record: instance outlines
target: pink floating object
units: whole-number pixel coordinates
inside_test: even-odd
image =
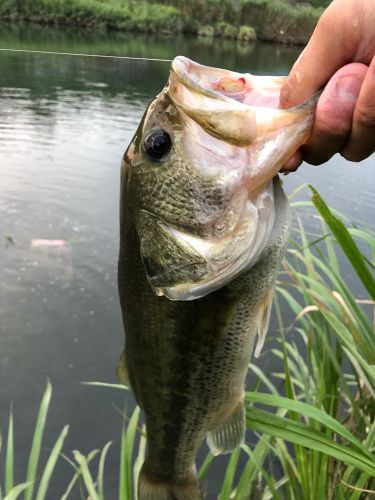
[[[62,247],[67,245],[67,242],[63,240],[55,239],[57,240],[43,239],[32,239],[31,242],[31,248],[46,247]]]
[[[57,279],[64,280],[71,280],[73,273],[72,250],[70,243],[68,241],[60,239],[32,239],[30,242],[29,256],[30,262],[30,270],[33,274],[33,279],[37,281],[53,280]]]

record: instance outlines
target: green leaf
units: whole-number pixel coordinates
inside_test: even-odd
[[[312,201],[326,223],[330,228],[363,284],[368,291],[373,300],[375,300],[375,281],[367,266],[366,262],[363,256],[351,235],[341,220],[334,216],[322,198],[312,185],[308,185],[313,194]]]
[[[8,431],[6,452],[5,465],[5,495],[9,494],[13,487],[14,481],[14,476],[13,478],[14,470],[14,436],[13,419],[12,410],[11,410],[9,418]]]
[[[270,451],[270,436],[260,436],[258,441],[253,451],[245,444],[240,445],[242,448],[250,457],[243,468],[243,470],[239,479],[235,494],[235,498],[242,499],[246,499],[251,498],[251,493],[259,471],[259,467],[263,468],[264,462]]]
[[[272,435],[301,446],[325,453],[343,462],[348,465],[352,465],[365,473],[375,475],[375,462],[373,458],[369,460],[368,456],[356,450],[340,444],[310,426],[284,418],[262,410],[251,408],[248,413],[247,418],[247,423],[248,427],[256,431]]]
[[[60,500],[66,500],[70,499],[70,495],[73,488],[78,479],[82,477],[82,472],[79,466],[78,466],[72,461],[67,457],[65,455],[61,454],[62,457],[75,469],[75,473],[68,485],[67,489],[66,490],[62,496]],[[89,464],[98,453],[98,450],[93,450],[87,455],[86,460],[87,464]]]
[[[124,428],[122,432],[120,456],[120,471],[119,494],[119,500],[131,500],[133,497],[132,465],[132,459],[135,439],[140,412],[140,408],[136,407],[134,410],[126,429]]]
[[[36,497],[36,500],[44,500],[48,489],[49,483],[61,450],[69,429],[69,426],[65,426],[62,430],[53,448],[52,449],[46,464],[43,471],[38,490]]]
[[[335,419],[330,416],[325,412],[315,407],[302,402],[280,396],[251,392],[246,392],[246,401],[251,403],[255,402],[272,406],[281,407],[299,414],[312,418],[332,430],[337,434],[343,437],[361,452],[368,456],[370,460],[374,458],[367,448],[359,441],[341,424]],[[249,408],[248,412],[251,418],[251,408]]]
[[[139,475],[145,459],[146,447],[146,436],[145,425],[143,425],[140,431],[140,436],[138,448],[138,452],[133,468],[133,480],[135,485],[139,484],[138,483]],[[139,499],[138,498],[138,492],[136,487],[135,490],[135,500]]]
[[[41,445],[49,407],[52,393],[52,388],[50,382],[48,381],[42,398],[36,423],[33,438],[28,464],[26,480],[30,485],[25,494],[25,500],[31,500],[33,495],[34,486],[36,481],[37,469],[40,456]]]
[[[198,476],[200,481],[201,481],[205,478],[207,473],[208,473],[209,468],[212,463],[214,459],[214,455],[210,452],[208,452],[198,472]]]
[[[24,490],[30,486],[30,483],[22,483],[12,488],[12,489],[3,500],[16,500]]]
[[[273,499],[276,500],[281,500],[280,496],[277,491],[276,482],[276,480],[263,468],[262,464],[258,463],[257,459],[252,452],[250,448],[245,446],[244,448],[249,455],[251,460],[254,462],[255,467],[257,471],[261,473],[267,484],[268,488],[271,493]],[[236,491],[236,495],[240,498],[238,492],[239,491]]]
[[[79,465],[85,485],[88,492],[91,500],[100,500],[99,496],[95,488],[95,485],[88,466],[88,462],[87,458],[78,451],[74,449],[73,454],[75,459]]]
[[[110,388],[119,390],[124,391],[129,391],[128,387],[122,384],[105,383],[103,382],[95,381],[92,381],[88,382],[81,382],[82,385],[94,386],[97,387]]]
[[[112,442],[108,442],[104,447],[100,455],[98,470],[98,475],[97,479],[98,489],[99,496],[101,500],[104,500],[104,468],[106,457],[107,454],[109,449],[112,444]]]
[[[225,474],[219,498],[221,500],[228,500],[230,499],[233,482],[235,473],[238,467],[238,463],[241,449],[238,446],[231,454],[230,459],[226,468]]]

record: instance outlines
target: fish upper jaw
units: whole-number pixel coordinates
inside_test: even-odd
[[[184,57],[177,56],[172,63],[168,87],[169,97],[182,115],[186,115],[204,130],[208,134],[228,144],[249,150],[257,143],[267,143],[268,149],[273,147],[273,141],[276,136],[280,137],[283,144],[283,157],[289,158],[307,138],[310,132],[314,117],[317,94],[300,106],[287,110],[278,108],[280,90],[285,78],[281,77],[256,76],[248,74],[242,74],[220,69],[200,65]],[[268,174],[268,181],[278,172],[279,165],[273,163],[272,172]],[[285,142],[286,137],[290,138]]]
[[[259,190],[261,186],[267,184],[299,147],[305,143],[311,131],[318,94],[299,106],[288,110],[278,109],[280,89],[286,77],[253,76],[201,65],[179,55],[172,62],[168,88],[168,95],[180,113],[186,129],[185,135],[187,144],[183,152],[187,156],[196,154],[196,164],[200,163],[204,147],[212,152],[222,150],[226,151],[221,157],[230,156],[231,160],[227,162],[227,169],[242,169],[234,174],[240,179],[242,185],[246,185],[250,199]],[[203,168],[209,169],[209,162],[205,161]],[[238,160],[232,161],[236,156]]]

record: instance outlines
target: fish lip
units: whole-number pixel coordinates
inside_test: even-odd
[[[200,64],[184,56],[177,56],[172,60],[170,72],[177,80],[181,84],[191,91],[198,93],[204,96],[235,105],[239,109],[251,108],[253,106],[237,101],[233,95],[231,96],[207,87],[207,83],[214,83],[213,75],[220,79],[227,76],[229,79],[244,78],[244,74],[234,71]],[[248,80],[254,88],[261,88],[265,86],[268,88],[274,88],[280,90],[286,80],[287,76],[273,76],[255,75],[247,73]],[[211,76],[212,80],[209,79],[204,81],[204,73]],[[199,78],[202,72],[203,78]]]
[[[198,74],[199,70],[208,70],[217,72],[223,74],[227,73],[227,70],[208,67],[195,62],[184,56],[176,56],[171,63],[171,72],[176,76],[177,80],[187,88],[208,97],[230,102],[233,100],[211,89],[206,88],[198,83],[189,75]]]

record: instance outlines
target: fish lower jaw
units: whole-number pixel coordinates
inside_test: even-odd
[[[156,295],[165,297],[171,300],[182,301],[188,301],[201,298],[223,287],[255,265],[267,243],[274,224],[275,217],[273,196],[260,198],[256,204],[248,200],[243,220],[233,233],[223,239],[218,250],[212,242],[205,242],[171,227],[168,230],[173,238],[184,242],[203,258],[207,266],[207,272],[196,281],[189,280],[168,286],[152,286]]]
[[[238,276],[240,274],[255,264],[256,259],[252,259],[245,263],[247,253],[246,251],[238,257],[235,262],[232,262],[219,272],[214,265],[208,277],[197,282],[186,282],[171,286],[161,287],[153,287],[154,293],[158,296],[164,296],[170,300],[175,301],[189,301],[199,299],[223,287]]]

